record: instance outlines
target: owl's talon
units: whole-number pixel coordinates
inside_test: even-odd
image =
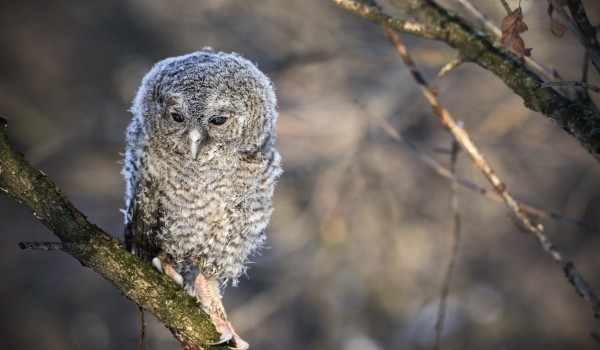
[[[180,286],[183,286],[184,280],[182,276],[173,268],[171,264],[167,263],[163,263],[158,257],[156,257],[152,259],[152,265],[160,272],[165,274],[173,280]]]
[[[245,350],[249,349],[249,344],[237,335],[232,329],[230,324],[225,324],[226,329],[219,330],[219,328],[216,329],[222,334],[218,342],[210,343],[211,347],[215,345],[227,344],[229,349],[240,350]]]
[[[219,345],[227,343],[233,339],[233,334],[229,332],[220,332],[221,334],[220,338],[218,341],[208,344],[212,346]]]
[[[221,301],[221,297],[218,286],[218,280],[213,277],[208,277],[200,272],[196,277],[194,283],[194,287],[197,297],[201,304],[203,309],[208,313],[215,328],[221,335],[220,340],[215,344],[227,344],[230,349],[245,350],[249,348],[249,344],[237,335],[228,319]]]
[[[156,257],[152,259],[152,264],[159,272],[164,273],[163,270],[161,260]]]
[[[233,346],[234,345],[237,347],[229,347],[230,349],[241,350],[245,350],[249,349],[249,344],[245,341],[235,334],[234,333],[234,337],[231,342]]]

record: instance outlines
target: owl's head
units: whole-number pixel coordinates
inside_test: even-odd
[[[166,59],[157,63],[145,76],[134,100],[131,110],[134,115],[134,123],[138,123],[146,141],[172,151],[195,158],[203,149],[217,147],[230,149],[241,153],[252,154],[268,148],[273,145],[275,123],[277,118],[276,99],[271,81],[253,64],[235,53],[214,52],[208,48],[202,51]]]

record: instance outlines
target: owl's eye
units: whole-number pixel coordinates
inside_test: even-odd
[[[210,124],[216,125],[220,125],[224,124],[227,120],[228,119],[227,117],[219,116],[213,116],[208,120]]]
[[[173,120],[178,123],[180,123],[184,121],[184,118],[182,114],[177,112],[171,112],[170,115]]]
[[[164,101],[163,97],[161,96],[160,95],[157,99],[157,103],[160,105],[162,105]]]

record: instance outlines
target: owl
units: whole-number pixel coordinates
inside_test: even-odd
[[[221,289],[230,283],[236,286],[239,276],[246,271],[248,259],[265,242],[265,232],[272,213],[272,197],[276,180],[281,172],[280,157],[275,147],[276,99],[272,83],[254,64],[235,53],[215,52],[209,49],[160,61],[144,77],[131,108],[133,118],[127,130],[125,160],[122,172],[126,181],[125,248],[143,259],[149,261],[195,296],[221,334],[220,342],[239,349],[248,349],[248,344],[237,335],[227,318],[221,299]]]

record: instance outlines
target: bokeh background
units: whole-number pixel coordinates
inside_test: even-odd
[[[272,0],[142,1],[61,1],[7,0],[0,2],[0,114],[9,120],[9,137],[34,165],[48,174],[90,221],[121,238],[124,183],[120,174],[125,129],[131,116],[127,110],[143,75],[157,60],[210,46],[219,51],[237,51],[254,62],[274,80],[279,100],[278,146],[286,168],[277,188],[269,242],[238,287],[227,289],[224,301],[236,330],[256,349],[426,349],[432,346],[440,291],[452,250],[451,184],[422,162],[407,146],[390,139],[373,117],[383,117],[422,150],[448,166],[451,141],[380,29],[323,0],[285,1]],[[447,320],[442,342],[443,349],[597,349],[587,332],[600,329],[588,304],[579,297],[534,238],[520,232],[503,206],[462,188],[458,191],[463,232],[448,300]],[[470,63],[461,66],[439,79],[436,72],[455,56],[455,51],[440,43],[404,36],[416,61],[451,112],[460,119],[510,189],[523,202],[599,225],[600,166],[575,140],[539,114],[527,110],[520,99],[490,73]],[[50,241],[56,238],[23,207],[0,195],[0,341],[1,349],[138,349],[139,323],[136,308],[105,280],[64,253],[19,250],[19,241]],[[584,52],[569,32],[559,40],[550,33],[545,0],[522,1],[528,31],[523,36],[534,57],[571,80],[580,79]],[[548,235],[591,283],[600,292],[600,232],[542,218]],[[149,315],[148,349],[179,349],[169,332]],[[486,182],[463,153],[457,163],[459,175],[486,187]],[[498,1],[474,0],[498,24],[505,13]],[[593,24],[600,22],[600,6],[595,0],[585,2]],[[452,0],[443,3],[468,16]],[[599,84],[598,74],[591,72],[591,82]]]

